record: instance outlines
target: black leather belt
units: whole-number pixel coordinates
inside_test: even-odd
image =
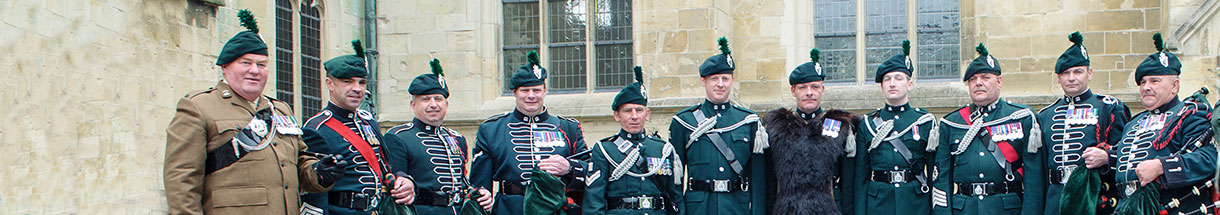
[[[749,191],[748,183],[744,183],[740,180],[699,180],[691,179],[689,182],[689,189],[694,191],[715,192],[723,193],[741,191]]]
[[[640,210],[663,210],[670,206],[667,199],[657,196],[636,196],[638,197],[608,198],[606,203],[608,209],[612,210],[617,209]]]
[[[453,195],[450,195],[443,192],[437,192],[421,190],[417,190],[415,200],[413,204],[418,205],[441,206],[450,206],[453,201]]]
[[[955,187],[955,194],[973,196],[984,196],[1001,194],[1012,193],[1018,193],[1022,191],[1022,183],[1018,182],[1003,182],[999,183],[993,182],[982,182],[980,183],[954,183]]]
[[[499,184],[499,193],[507,195],[524,195],[526,189],[525,182],[513,182],[501,181]]]
[[[872,170],[870,178],[872,181],[886,183],[904,183],[917,180],[917,173],[913,171],[907,170]]]
[[[360,192],[339,191],[337,192],[331,192],[328,194],[329,200],[330,205],[353,209],[362,211],[367,209],[371,207],[372,197]]]

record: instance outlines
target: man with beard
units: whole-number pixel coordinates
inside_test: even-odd
[[[822,83],[825,77],[819,62],[819,49],[812,49],[811,54],[812,61],[804,63],[789,73],[790,90],[797,103],[797,107],[792,110],[782,108],[768,112],[763,121],[767,126],[766,133],[771,147],[766,150],[768,161],[768,200],[771,214],[852,214],[852,191],[848,189],[840,189],[840,184],[851,185],[852,179],[842,180],[839,176],[849,176],[854,169],[843,164],[854,164],[844,159],[851,154],[847,147],[854,149],[853,123],[859,121],[849,112],[834,109],[824,112],[820,106],[825,87]]]
[[[670,143],[676,146],[678,155],[687,166],[688,182],[684,198],[685,207],[680,209],[688,214],[730,214],[739,215],[748,214],[761,215],[766,213],[765,190],[759,190],[766,187],[764,171],[766,167],[763,152],[768,146],[764,131],[755,112],[746,108],[730,104],[729,97],[733,83],[733,72],[735,68],[727,39],[722,37],[718,41],[721,53],[707,58],[699,69],[707,100],[702,103],[680,111],[672,118],[669,129],[670,135]]]
[[[252,12],[244,9],[238,13],[242,23],[248,30],[240,32],[225,43],[216,62],[223,74],[223,79],[209,89],[190,93],[179,100],[176,113],[166,130],[167,135],[164,168],[164,184],[169,214],[299,214],[299,191],[323,192],[343,175],[341,165],[329,157],[320,161],[315,156],[299,152],[308,148],[300,139],[301,131],[288,104],[262,94],[267,78],[267,47],[260,36]]]
[[[1044,214],[1060,214],[1060,197],[1064,195],[1064,188],[1072,172],[1083,164],[1089,163],[1081,157],[1088,154],[1102,154],[1101,159],[1106,159],[1104,155],[1111,146],[1116,145],[1122,136],[1123,126],[1130,117],[1129,108],[1115,97],[1095,93],[1090,90],[1089,83],[1093,75],[1087,51],[1083,44],[1083,37],[1078,31],[1068,36],[1073,45],[1060,55],[1055,67],[1056,76],[1065,96],[1039,111],[1038,118],[1043,134],[1046,171],[1048,175]],[[1107,177],[1100,177],[1104,183],[1113,184],[1113,172],[1102,166],[1099,161],[1085,167],[1106,173]],[[1115,206],[1111,203],[1098,203],[1086,200],[1097,204],[1088,204],[1102,210],[1097,214],[1108,214]],[[1117,197],[1112,195],[1108,196],[1102,195],[1105,200]],[[1102,186],[1103,190],[1111,186]]]
[[[910,107],[908,94],[913,88],[912,74],[915,69],[909,56],[910,42],[903,40],[903,53],[895,55],[880,65],[876,72],[875,82],[879,83],[885,97],[885,106],[867,114],[857,132],[857,166],[855,202],[859,214],[896,214],[925,215],[931,213],[930,187],[926,172],[936,148],[939,119],[934,115],[923,109]]]
[[[1209,139],[1212,131],[1208,123],[1210,109],[1206,104],[1189,101],[1179,101],[1178,96],[1181,68],[1181,63],[1175,55],[1165,50],[1161,36],[1158,32],[1154,37],[1157,52],[1150,55],[1137,67],[1134,74],[1136,82],[1140,87],[1140,99],[1146,110],[1137,114],[1125,125],[1122,138],[1108,154],[1089,154],[1085,155],[1086,165],[1113,165],[1116,171],[1115,180],[1124,197],[1119,200],[1117,211],[1140,211],[1126,204],[1135,192],[1146,189],[1158,190],[1159,195],[1152,198],[1165,210],[1159,212],[1163,214],[1196,213],[1211,213],[1213,209],[1208,207],[1213,199],[1210,179],[1216,172],[1216,147]],[[1141,211],[1144,213],[1155,213],[1158,211]]]
[[[417,195],[413,205],[418,214],[457,214],[465,197],[465,191],[470,188],[466,176],[465,166],[467,145],[465,136],[453,129],[441,126],[447,112],[449,92],[439,60],[433,59],[430,63],[433,72],[417,76],[408,87],[408,92],[413,95],[410,104],[415,116],[412,122],[393,127],[384,135],[386,151],[392,170],[409,174],[416,183]],[[476,189],[481,196],[476,199],[485,210],[490,210],[492,195],[487,189]]]
[[[520,67],[513,73],[510,84],[516,103],[514,111],[493,115],[479,125],[471,167],[471,178],[473,186],[486,189],[491,188],[493,181],[498,182],[500,186],[493,202],[492,214],[525,214],[525,195],[527,185],[532,182],[532,171],[537,168],[560,179],[567,189],[565,205],[563,209],[572,213],[579,213],[580,208],[566,203],[578,203],[583,194],[585,161],[577,159],[567,159],[566,157],[585,151],[586,147],[579,122],[574,119],[551,115],[543,104],[547,93],[546,79],[550,73],[540,65],[537,52],[532,51],[527,54],[528,64]]]
[[[681,191],[682,167],[675,153],[675,147],[656,136],[648,136],[644,128],[644,123],[650,119],[651,112],[647,106],[647,92],[644,88],[641,67],[635,66],[634,71],[636,81],[623,88],[616,96],[611,106],[614,118],[622,128],[617,135],[605,138],[593,147],[590,159],[587,181],[587,191],[583,206],[583,214],[590,215],[617,214],[679,214],[682,195]]]
[[[382,198],[391,197],[399,204],[410,204],[414,199],[414,184],[404,172],[391,173],[386,161],[381,143],[382,138],[377,125],[370,112],[358,109],[365,96],[367,70],[365,66],[363,47],[358,40],[352,42],[356,54],[336,57],[323,63],[328,76],[325,82],[329,91],[330,101],[324,110],[306,121],[303,138],[312,153],[332,154],[349,164],[344,167],[345,173],[328,192],[302,194],[301,199],[306,203],[301,209],[302,214],[371,214],[375,208],[390,206],[378,204]],[[386,196],[385,191],[391,192]]]
[[[972,103],[947,114],[943,117],[939,126],[939,136],[933,170],[933,214],[973,214],[982,215],[1005,214],[1018,214],[1033,215],[1042,213],[1044,196],[1045,176],[1041,168],[1043,159],[1040,155],[1041,139],[1036,117],[1028,106],[1010,103],[1000,98],[1000,91],[1002,84],[1001,69],[995,58],[989,54],[981,42],[975,49],[980,55],[969,64],[963,78],[968,90]]]

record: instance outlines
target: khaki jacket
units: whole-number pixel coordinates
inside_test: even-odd
[[[276,131],[276,125],[268,125],[268,131],[277,133],[272,144],[264,149],[250,152],[231,165],[205,175],[205,162],[208,152],[227,144],[236,133],[238,126],[246,127],[256,111],[271,107],[269,101],[274,103],[274,111],[277,116],[293,116],[292,108],[287,104],[264,96],[253,109],[249,103],[233,92],[230,86],[222,81],[210,89],[189,94],[178,101],[176,113],[166,130],[167,134],[163,177],[170,214],[300,214],[300,191],[323,192],[329,188],[318,185],[318,177],[312,166],[317,160],[314,156],[301,154],[306,148],[299,135],[282,134]]]

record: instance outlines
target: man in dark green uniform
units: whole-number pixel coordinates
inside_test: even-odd
[[[514,111],[492,116],[480,124],[472,157],[471,174],[472,184],[479,188],[490,188],[493,182],[498,182],[499,186],[491,212],[495,214],[524,214],[524,194],[534,168],[538,168],[561,179],[569,191],[566,197],[573,198],[583,197],[585,161],[565,158],[587,149],[579,122],[574,119],[551,115],[544,105],[547,89],[545,81],[549,74],[539,63],[538,54],[532,51],[527,55],[529,64],[518,67],[509,82],[517,102]],[[565,206],[565,211],[579,213],[580,207]],[[567,202],[581,202],[570,198]]]
[[[1097,160],[1102,165],[1113,165],[1116,171],[1115,180],[1122,195],[1131,195],[1138,189],[1159,189],[1159,202],[1168,214],[1197,213],[1202,209],[1204,213],[1215,212],[1205,208],[1211,204],[1213,192],[1209,181],[1216,172],[1216,147],[1206,138],[1211,136],[1211,128],[1208,122],[1210,111],[1206,104],[1178,100],[1179,81],[1178,76],[1181,72],[1181,63],[1174,54],[1165,51],[1161,36],[1158,32],[1154,37],[1157,52],[1150,55],[1137,67],[1134,76],[1140,88],[1141,103],[1146,106],[1145,110],[1137,114],[1125,125],[1122,138],[1108,155],[1087,156],[1086,160]],[[1125,197],[1119,200],[1117,211],[1125,210],[1123,203],[1130,200]],[[1144,211],[1149,214],[1157,211]]]
[[[936,148],[939,119],[928,111],[910,106],[908,94],[913,88],[912,74],[915,70],[909,57],[910,41],[903,41],[903,53],[894,56],[882,63],[875,73],[875,82],[879,83],[886,100],[884,107],[871,112],[861,121],[857,135],[856,178],[855,207],[860,214],[903,214],[918,215],[931,213],[930,182],[926,172]]]
[[[1071,172],[1086,162],[1081,155],[1089,153],[1103,153],[1118,142],[1122,135],[1122,127],[1130,117],[1129,108],[1115,97],[1094,93],[1090,90],[1089,83],[1093,73],[1090,67],[1090,62],[1087,51],[1083,44],[1083,37],[1078,31],[1068,36],[1073,45],[1060,55],[1055,67],[1056,77],[1064,92],[1065,96],[1038,111],[1038,121],[1042,130],[1044,147],[1045,168],[1048,178],[1047,182],[1044,214],[1052,215],[1060,214],[1060,199]],[[1109,214],[1113,209],[1113,204],[1100,204],[1100,214]],[[1099,169],[1111,177],[1101,177],[1105,183],[1113,184],[1110,168]],[[1092,170],[1103,166],[1086,166]],[[1107,196],[1102,198],[1115,198],[1115,196]]]
[[[404,173],[392,173],[386,163],[377,124],[374,120],[371,113],[357,108],[364,98],[367,73],[363,48],[358,41],[352,41],[357,54],[337,57],[325,62],[324,66],[328,73],[328,77],[325,82],[330,92],[330,102],[324,110],[306,121],[303,138],[310,152],[332,155],[348,163],[343,178],[339,179],[327,193],[311,193],[300,196],[305,203],[301,209],[303,214],[371,214],[379,205],[381,198],[393,197],[398,204],[410,204],[414,198],[414,183]],[[393,189],[386,188],[391,184]]]
[[[734,62],[726,39],[722,37],[719,41],[721,53],[707,58],[699,70],[707,98],[705,102],[678,112],[673,118],[669,127],[670,143],[677,146],[677,153],[687,167],[688,182],[684,198],[684,213],[693,214],[751,214],[760,215],[766,213],[765,189],[765,159],[762,151],[768,147],[765,130],[759,122],[759,118],[754,111],[728,103],[733,83]]]
[[[583,214],[588,215],[617,214],[679,214],[679,209],[682,202],[681,165],[677,159],[674,146],[655,136],[648,136],[643,126],[650,118],[650,111],[647,105],[647,92],[644,88],[641,67],[635,66],[634,71],[636,81],[623,88],[616,96],[611,107],[614,113],[614,118],[622,128],[617,135],[602,139],[593,147],[586,178],[587,184],[583,207]]]
[[[973,214],[982,215],[1005,214],[1041,214],[1043,209],[1045,176],[1039,151],[1041,146],[1040,130],[1033,112],[1028,106],[1010,103],[999,98],[1002,82],[1000,64],[987,51],[981,42],[976,48],[980,55],[970,63],[963,78],[968,90],[972,104],[960,108],[944,116],[939,127],[938,141],[933,170],[933,214]]]
[[[466,179],[465,162],[469,159],[466,155],[466,139],[460,132],[441,126],[449,105],[448,100],[449,92],[439,60],[434,59],[430,62],[432,73],[418,75],[410,84],[408,92],[413,95],[410,105],[414,112],[415,117],[411,122],[393,127],[384,135],[385,141],[384,146],[392,171],[408,173],[416,183],[414,207],[419,214],[457,214],[465,197],[463,191],[470,185]],[[478,189],[482,195],[478,200],[485,210],[490,210],[491,202],[491,193],[486,189]]]

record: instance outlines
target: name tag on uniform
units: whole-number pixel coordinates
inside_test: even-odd
[[[1065,123],[1072,125],[1091,125],[1097,123],[1097,117],[1095,108],[1076,108],[1069,106],[1066,117]]]
[[[657,171],[657,174],[664,175],[672,175],[672,164],[666,159],[654,157],[648,157],[647,160],[649,168],[649,171]]]
[[[554,131],[533,131],[532,135],[534,142],[535,147],[560,147],[564,146],[563,136],[560,132]]]
[[[841,122],[837,120],[833,119],[825,119],[823,125],[822,131],[822,135],[832,138],[837,138],[841,129]]]
[[[302,131],[298,125],[295,121],[294,117],[290,116],[272,116],[273,123],[277,132],[281,134],[292,135],[302,135]]]
[[[1010,124],[999,125],[990,127],[990,131],[992,135],[991,138],[993,142],[999,142],[1019,139],[1023,137],[1022,127],[1020,123],[1008,123]]]

